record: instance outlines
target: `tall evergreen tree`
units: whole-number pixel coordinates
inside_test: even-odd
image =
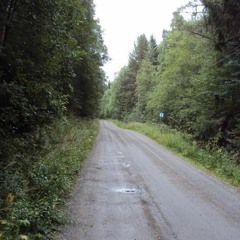
[[[238,1],[230,0],[211,1],[207,0],[201,0],[206,9],[205,17],[207,28],[210,30],[214,40],[214,44],[219,53],[218,56],[214,76],[215,88],[211,88],[215,106],[215,110],[211,118],[219,143],[230,148],[238,149],[240,145],[240,129],[239,125],[240,119],[240,73],[240,32],[239,28],[240,16],[240,4]]]
[[[136,80],[137,74],[140,69],[142,60],[146,57],[149,50],[148,40],[144,34],[141,34],[137,39],[136,43],[134,44],[134,48],[132,52],[129,57],[128,70],[126,77],[125,82],[123,89],[124,93],[125,91],[126,101],[125,108],[128,113],[128,114],[136,110],[137,100],[138,98],[136,90]]]
[[[147,57],[150,61],[152,64],[156,66],[158,63],[158,46],[156,40],[152,34],[149,41],[149,48],[148,52]]]

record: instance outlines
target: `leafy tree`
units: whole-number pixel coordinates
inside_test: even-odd
[[[54,118],[59,116],[65,111],[67,102],[70,101],[69,107],[73,109],[81,109],[78,113],[85,116],[94,114],[97,109],[97,103],[103,91],[104,81],[104,74],[100,68],[106,59],[106,49],[103,44],[100,27],[94,17],[93,1],[35,1],[30,3],[26,0],[12,1],[8,1],[3,1],[1,5],[2,12],[1,13],[2,25],[0,26],[2,39],[1,44],[0,66],[1,80],[0,93],[2,114],[0,127],[2,132],[14,134],[33,130],[34,128],[50,121]]]
[[[196,78],[203,70],[207,65],[204,61],[205,54],[211,52],[211,46],[208,46],[207,42],[201,38],[193,35],[176,30],[175,30],[168,34],[165,40],[165,46],[168,46],[164,51],[164,56],[162,66],[159,70],[158,75],[159,79],[155,88],[154,91],[149,94],[149,101],[147,105],[148,112],[152,112],[155,110],[157,113],[161,111],[165,112],[167,122],[173,126],[191,132],[196,132],[196,120],[199,115],[202,108],[200,106],[203,102],[199,102],[197,96],[201,97],[203,93],[202,89],[197,84]],[[210,56],[207,62],[211,61]]]
[[[112,108],[112,101],[111,103],[112,97],[112,93],[110,89],[106,89],[108,90],[105,90],[104,94],[101,100],[100,111],[100,117],[107,118],[113,118],[113,114],[114,110]]]
[[[79,27],[74,25],[73,35],[77,42],[77,45],[80,46],[79,53],[83,52],[82,56],[80,55],[74,65],[74,70],[75,76],[72,84],[74,91],[70,100],[70,107],[80,115],[85,116],[94,116],[98,111],[98,103],[102,95],[103,95],[105,78],[104,72],[100,68],[104,64],[107,59],[107,54],[106,47],[104,46],[100,28],[97,21],[94,18],[94,12],[93,5],[92,1],[84,1],[84,5],[85,7],[84,12],[82,15],[82,20]],[[78,10],[81,5],[80,6],[75,8]]]
[[[137,106],[138,116],[138,120],[143,119],[141,120],[145,120],[148,118],[152,119],[151,114],[151,112],[147,117],[148,114],[146,110],[147,105],[149,100],[148,97],[149,93],[153,91],[155,86],[156,86],[156,69],[153,62],[150,60],[151,58],[149,59],[144,59],[142,62],[141,67],[137,75],[137,89],[138,99]]]
[[[49,124],[66,113],[73,112],[82,117],[93,117],[98,114],[100,97],[103,93],[105,82],[105,77],[101,67],[107,59],[106,49],[103,43],[100,27],[98,21],[94,19],[94,6],[92,0],[51,0],[47,1],[37,0],[33,1],[25,0],[2,0],[0,4],[0,121],[0,186],[1,190],[0,197],[0,207],[3,211],[4,218],[10,217],[10,210],[6,206],[6,197],[10,193],[25,204],[31,201],[29,193],[24,190],[24,183],[30,184],[31,174],[32,169],[38,164],[39,159],[36,159],[36,154],[48,141],[46,134],[46,129]],[[41,226],[37,226],[30,222],[29,231],[40,231]],[[21,226],[24,231],[24,226]]]

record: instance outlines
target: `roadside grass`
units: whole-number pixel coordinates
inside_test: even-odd
[[[236,187],[240,187],[240,166],[236,162],[227,152],[222,149],[217,149],[211,150],[206,147],[205,148],[197,144],[197,142],[192,140],[191,136],[187,134],[179,132],[173,129],[170,129],[167,125],[163,124],[151,124],[132,122],[126,123],[116,120],[111,120],[113,123],[122,128],[130,129],[141,133],[153,139],[162,145],[188,160],[188,161],[202,169],[220,178],[224,181]]]
[[[59,225],[66,222],[66,216],[64,210],[64,204],[78,173],[82,166],[84,161],[89,154],[93,146],[95,138],[98,132],[98,120],[84,120],[73,117],[68,117],[64,120],[59,120],[50,126],[40,131],[38,139],[44,138],[44,142],[40,151],[34,152],[34,158],[31,156],[26,156],[28,164],[26,165],[28,169],[18,169],[11,166],[12,170],[5,173],[8,184],[14,186],[12,190],[8,190],[4,204],[1,201],[0,211],[1,215],[0,222],[0,239],[8,240],[19,239],[39,239],[43,240],[52,238]]]

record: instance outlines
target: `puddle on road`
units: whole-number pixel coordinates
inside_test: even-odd
[[[112,191],[120,193],[135,193],[139,192],[139,190],[135,188],[113,188]]]

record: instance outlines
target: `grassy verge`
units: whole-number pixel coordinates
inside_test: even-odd
[[[65,219],[64,210],[63,206],[67,195],[75,179],[77,174],[81,168],[84,160],[88,155],[92,147],[98,131],[98,122],[90,120],[80,120],[73,117],[70,117],[64,120],[59,120],[45,129],[41,129],[38,138],[39,142],[44,137],[44,144],[41,144],[41,150],[35,152],[30,155],[21,156],[21,167],[17,164],[13,163],[7,166],[4,173],[5,183],[4,189],[6,193],[4,199],[2,199],[0,209],[1,213],[0,224],[0,239],[8,240],[19,239],[51,239],[51,235],[54,231]]]
[[[199,146],[194,140],[193,142],[189,135],[182,133],[176,131],[163,124],[147,124],[131,122],[132,123],[124,123],[119,121],[113,120],[112,122],[122,128],[130,129],[144,134],[155,140],[162,145],[170,149],[179,155],[185,158],[192,163],[222,179],[226,182],[236,187],[240,187],[240,167],[223,149],[209,150]]]

